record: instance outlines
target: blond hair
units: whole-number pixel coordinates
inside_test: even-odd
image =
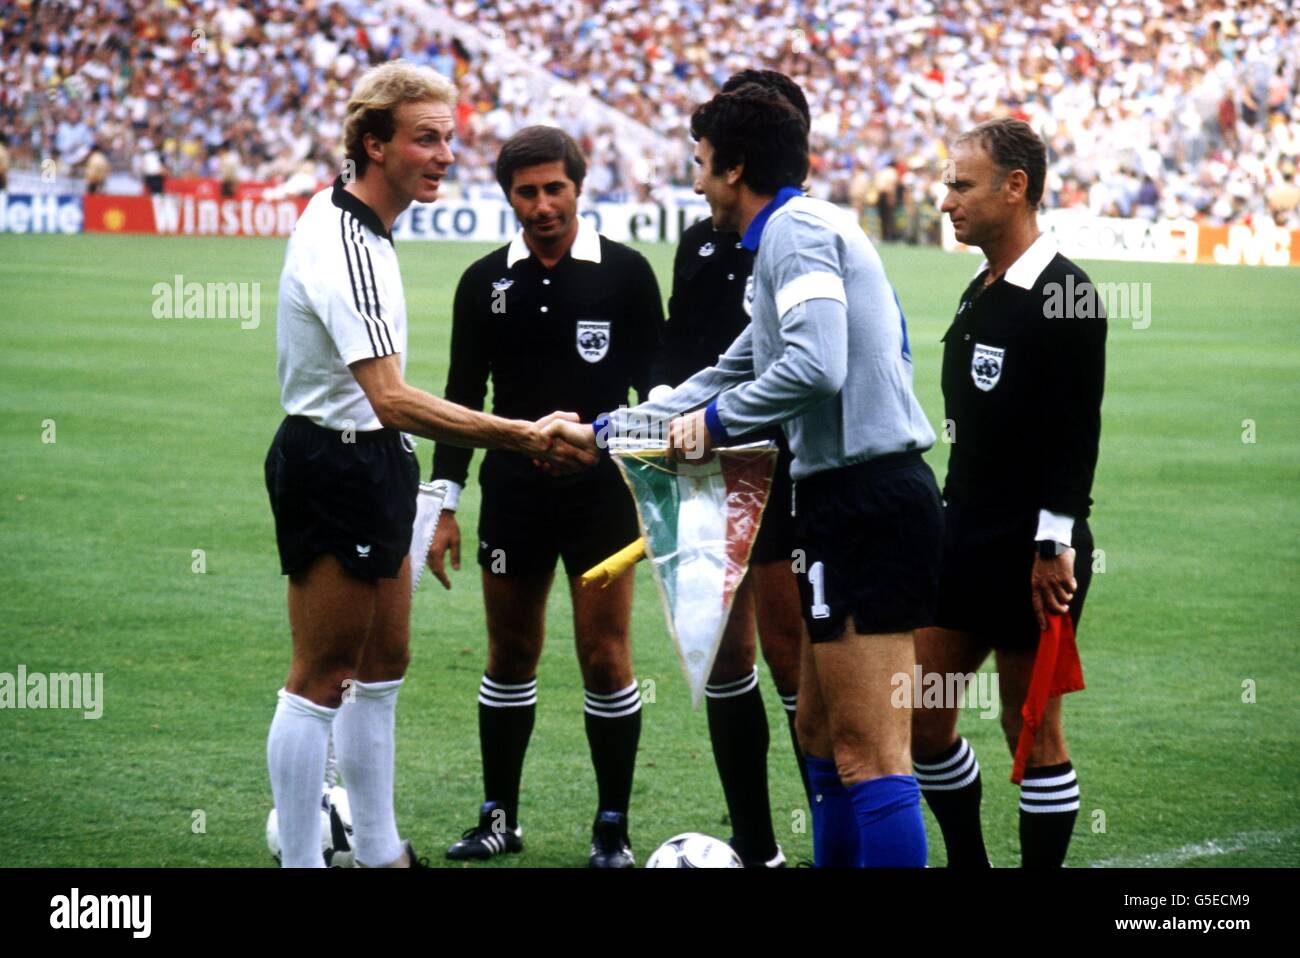
[[[444,104],[454,110],[457,102],[457,91],[452,82],[431,68],[411,64],[403,60],[396,60],[371,68],[360,78],[346,105],[343,128],[345,156],[354,162],[357,176],[364,174],[369,162],[363,143],[364,136],[369,133],[382,142],[390,142],[395,132],[394,110],[403,103],[432,101]]]

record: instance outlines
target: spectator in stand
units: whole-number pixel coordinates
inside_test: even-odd
[[[64,112],[64,118],[58,125],[54,141],[54,146],[63,164],[68,168],[78,167],[87,158],[93,146],[93,134],[82,118],[80,111],[73,107],[68,107]]]
[[[98,145],[93,144],[89,155],[86,160],[84,172],[85,189],[87,193],[96,194],[102,192],[111,168],[107,158]]]
[[[302,7],[284,0],[178,0],[162,6],[104,0],[98,3],[9,5],[0,19],[0,122],[9,134],[15,165],[36,166],[57,149],[64,163],[79,164],[97,140],[115,170],[131,170],[148,138],[173,176],[221,176],[222,142],[237,151],[242,177],[283,181],[310,161],[322,183],[336,175],[340,117],[347,88],[366,65],[400,55],[457,75],[464,100],[456,115],[462,148],[447,191],[493,190],[487,171],[503,140],[528,123],[559,123],[604,159],[589,172],[589,199],[654,197],[665,184],[690,189],[689,143],[682,134],[691,110],[738,68],[773,68],[789,74],[806,90],[812,111],[810,164],[817,192],[846,203],[856,170],[878,171],[888,158],[920,156],[917,216],[938,218],[931,198],[944,162],[943,143],[990,116],[1013,115],[1029,121],[1049,147],[1049,177],[1091,184],[1102,176],[1105,210],[1135,206],[1142,175],[1151,178],[1160,196],[1157,213],[1208,221],[1270,215],[1265,197],[1300,151],[1300,17],[1292,0],[1199,4],[1186,0],[1117,0],[1101,6],[1049,0],[798,0],[787,4],[686,0],[430,0],[428,13],[393,0],[307,0]],[[652,129],[670,145],[652,158],[631,147],[601,111],[607,106]],[[433,19],[441,14],[478,30],[481,47],[441,35]],[[568,81],[544,97],[531,69]]]
[[[1282,171],[1283,179],[1270,189],[1266,197],[1268,210],[1276,226],[1290,228],[1300,228],[1300,186],[1297,182],[1296,168],[1292,166]]]
[[[221,182],[220,192],[223,198],[233,198],[236,194],[241,172],[239,154],[228,146],[219,153],[218,164],[219,178]]]
[[[876,203],[880,224],[880,238],[886,242],[892,242],[897,238],[896,215],[896,208],[898,181],[898,173],[891,161],[886,163],[877,170],[874,180],[873,188],[876,194]]]
[[[1156,219],[1156,213],[1160,198],[1158,186],[1150,176],[1144,176],[1136,198],[1136,214],[1139,218],[1151,220]]]
[[[140,141],[141,155],[139,171],[142,177],[147,192],[155,195],[163,193],[165,178],[165,169],[162,162],[159,150],[155,148],[152,140],[146,138]]]

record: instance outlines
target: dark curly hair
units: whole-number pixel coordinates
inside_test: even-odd
[[[787,98],[770,87],[745,82],[731,91],[718,94],[695,110],[691,118],[690,133],[695,140],[707,139],[713,149],[713,174],[719,174],[728,169],[743,165],[741,181],[758,195],[772,196],[785,186],[800,186],[808,175],[808,126],[803,115]]]
[[[733,74],[723,85],[720,92],[729,93],[746,84],[753,84],[770,89],[780,94],[796,108],[802,116],[806,126],[810,126],[810,111],[805,95],[802,90],[790,77],[777,71],[771,70],[746,69]]]

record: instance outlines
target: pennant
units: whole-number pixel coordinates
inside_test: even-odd
[[[1076,642],[1073,620],[1067,615],[1051,615],[1048,619],[1048,628],[1041,632],[1029,686],[1022,709],[1022,728],[1018,739],[1011,778],[1012,783],[1020,785],[1043,716],[1048,699],[1084,689],[1082,669]]]
[[[445,494],[445,484],[433,482],[420,482],[417,498],[417,509],[412,532],[410,556],[411,591],[414,596],[426,567],[426,561],[442,508]]]
[[[747,571],[751,549],[767,502],[777,455],[776,445],[767,442],[717,449],[709,463],[667,465],[662,449],[611,452],[635,500],[646,555],[649,559],[670,632],[690,688],[693,707],[698,708],[737,589]]]

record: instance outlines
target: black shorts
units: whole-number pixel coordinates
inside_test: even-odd
[[[291,575],[304,570],[321,554],[334,554],[348,573],[360,579],[395,578],[409,552],[419,483],[418,461],[399,431],[388,429],[347,434],[323,428],[304,417],[289,416],[282,422],[265,459],[265,477],[276,529],[282,572]],[[345,434],[356,441],[344,442]]]
[[[917,451],[887,456],[818,474],[798,482],[796,489],[798,545],[805,553],[805,568],[796,568],[805,620],[812,642],[832,641],[843,634],[849,615],[858,634],[902,633],[933,624],[943,537],[943,507],[933,473]]]
[[[479,474],[482,493],[478,530],[479,539],[478,562],[482,568],[498,576],[550,574],[558,558],[562,558],[566,575],[578,576],[639,538],[640,533],[632,497],[613,462],[606,460],[590,472],[575,477],[551,478],[527,461],[508,453],[488,453]]]
[[[1036,551],[1037,511],[1013,516],[971,509],[950,503],[948,508],[937,624],[941,627],[971,634],[978,642],[995,649],[1028,650],[1036,648],[1040,635],[1032,605],[1031,574]],[[1070,604],[1071,619],[1078,628],[1092,575],[1093,540],[1087,521],[1077,520],[1071,537],[1075,553],[1074,573],[1078,587]]]
[[[792,505],[791,495],[792,485],[789,470],[792,457],[787,448],[781,444],[767,503],[764,511],[760,528],[753,545],[750,561],[751,566],[779,561],[791,562],[796,544],[796,523],[791,513]]]

